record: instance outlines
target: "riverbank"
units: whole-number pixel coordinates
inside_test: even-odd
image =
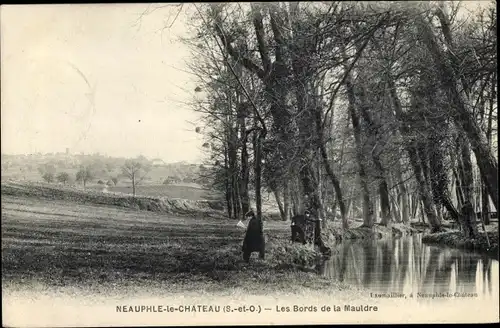
[[[331,245],[343,240],[354,240],[358,239],[363,240],[372,239],[389,238],[393,237],[398,238],[422,232],[425,230],[413,227],[411,224],[406,225],[401,223],[393,223],[389,226],[384,226],[377,223],[371,228],[366,227],[362,225],[362,219],[357,220],[350,221],[350,226],[347,230],[343,231],[341,224],[338,220],[334,222],[329,221],[322,229],[322,235],[326,244]]]
[[[452,230],[438,233],[426,234],[422,237],[422,241],[427,244],[439,245],[462,249],[488,254],[488,255],[498,259],[499,255],[499,243],[498,224],[492,224],[487,227],[486,232],[482,231],[478,231],[478,238],[474,239],[467,239],[460,230]]]

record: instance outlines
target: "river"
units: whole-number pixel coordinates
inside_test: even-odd
[[[338,244],[333,251],[330,259],[326,261],[319,267],[319,272],[323,275],[354,286],[364,288],[373,293],[388,294],[423,295],[422,300],[434,296],[445,299],[452,295],[461,295],[486,300],[498,299],[499,291],[499,260],[484,255],[458,249],[429,245],[422,243],[422,234],[417,234],[412,236],[374,240],[348,240]]]

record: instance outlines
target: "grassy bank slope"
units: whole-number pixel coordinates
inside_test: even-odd
[[[266,260],[259,260],[255,252],[249,265],[241,261],[241,246],[244,230],[237,228],[234,221],[225,221],[216,219],[168,215],[156,212],[139,211],[111,206],[75,203],[70,201],[15,197],[2,195],[2,274],[5,284],[13,285],[36,281],[53,286],[82,286],[87,289],[122,288],[133,284],[160,285],[169,290],[215,290],[223,288],[241,288],[253,293],[270,289],[283,290],[295,290],[302,288],[321,289],[333,285],[338,289],[345,288],[328,279],[322,278],[311,272],[304,272],[304,268],[313,267],[318,255],[308,247],[289,243],[289,222],[266,222],[265,231],[267,242]]]
[[[422,239],[423,242],[429,244],[440,245],[469,250],[487,254],[494,257],[498,258],[499,246],[499,241],[498,224],[494,224],[487,226],[486,232],[480,231],[477,239],[466,239],[462,232],[457,230],[452,230],[444,232],[424,235]]]
[[[12,182],[1,183],[1,192],[2,196],[12,196],[26,198],[32,198],[50,200],[62,200],[69,201],[79,204],[108,205],[134,209],[139,210],[143,210],[161,213],[193,215],[215,216],[220,215],[224,205],[219,201],[211,200],[196,200],[164,197],[142,196],[131,197],[131,195],[119,193],[106,193],[94,190],[83,190],[76,188],[57,185],[51,185],[43,183],[29,182],[18,183]]]

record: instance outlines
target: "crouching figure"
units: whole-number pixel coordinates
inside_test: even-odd
[[[298,242],[303,244],[312,243],[318,246],[320,250],[323,254],[327,255],[331,254],[331,249],[325,245],[321,237],[321,220],[311,216],[311,212],[308,210],[306,210],[303,215],[297,215],[292,218],[291,223],[291,242]]]
[[[265,241],[263,233],[263,224],[261,218],[256,217],[253,211],[248,211],[245,216],[249,221],[246,232],[243,242],[242,248],[243,256],[244,261],[249,262],[250,257],[253,252],[259,252],[259,258],[264,259],[265,255]]]

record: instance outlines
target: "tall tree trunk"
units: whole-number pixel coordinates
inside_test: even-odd
[[[285,181],[284,186],[284,200],[283,202],[284,204],[285,220],[288,221],[290,220],[290,214],[291,210],[290,205],[290,193],[289,182],[287,181]]]
[[[363,143],[361,139],[361,133],[359,117],[356,111],[355,95],[354,88],[350,76],[345,81],[348,98],[348,110],[350,115],[353,128],[356,147],[356,156],[358,167],[358,176],[359,176],[363,202],[363,226],[365,227],[372,228],[374,224],[373,209],[373,204],[370,198],[370,191],[368,185],[368,178],[365,167],[364,160]]]
[[[426,215],[433,232],[441,230],[441,223],[436,214],[431,193],[423,173],[420,165],[421,161],[419,160],[416,148],[414,144],[405,144],[406,151],[408,152],[410,163],[413,169],[417,183],[419,192]],[[402,109],[401,103],[397,94],[396,87],[393,78],[389,75],[387,81],[395,114],[397,118],[400,122],[406,122],[405,118],[406,116]],[[400,127],[402,135],[409,135],[410,133],[406,124],[401,124]]]
[[[238,190],[238,178],[237,155],[237,142],[236,131],[234,127],[230,125],[229,129],[228,144],[228,159],[230,179],[231,189],[231,198],[233,205],[233,212],[235,219],[239,218],[241,213],[239,212],[241,211],[239,195]]]
[[[460,157],[458,156],[453,156],[453,160],[452,161],[453,163],[452,170],[455,183],[454,185],[455,193],[457,200],[457,208],[461,208],[465,202],[465,197],[463,193],[462,185],[463,183],[463,179],[461,173],[463,169]],[[460,153],[460,149],[459,145],[456,145],[456,153],[458,154]]]
[[[460,145],[462,164],[463,174],[462,172],[463,178],[463,186],[462,186],[464,194],[465,199],[473,204],[474,202],[473,197],[474,199],[473,184],[473,169],[471,159],[470,149],[467,140],[460,140]]]
[[[486,136],[489,148],[491,147],[492,131],[492,121],[494,110],[494,106],[496,102],[496,94],[495,90],[496,82],[496,71],[492,76],[492,81],[491,86],[489,106],[489,111],[487,121]],[[484,225],[490,225],[490,217],[489,213],[490,209],[490,203],[489,196],[490,196],[483,178],[481,181],[481,198],[482,202],[481,209]]]
[[[391,222],[391,210],[389,194],[389,190],[386,179],[383,175],[380,179],[379,186],[380,201],[381,213],[381,225],[386,226]],[[380,163],[379,170],[380,174],[385,174],[385,170],[383,168]],[[379,159],[376,160],[379,161]]]
[[[229,172],[230,172],[228,164],[228,160],[227,143],[226,143],[224,147],[224,165],[225,189],[226,202],[227,206],[228,215],[229,219],[232,219],[233,209],[232,192],[232,188],[231,186]]]
[[[382,137],[382,129],[380,123],[375,120],[371,114],[372,109],[367,98],[364,86],[362,84],[358,87],[359,93],[359,97],[361,102],[360,109],[361,116],[366,124],[366,128],[368,148],[371,149],[371,155],[374,166],[377,172],[378,188],[380,197],[381,219],[380,225],[386,226],[390,223],[391,219],[390,201],[386,173],[381,160],[381,151],[379,145],[380,140]],[[375,215],[379,212],[375,211]]]
[[[399,206],[397,186],[396,187],[393,181],[393,174],[388,174],[387,178],[389,202],[391,210],[391,221],[393,222],[400,223],[402,222],[401,217],[400,204]],[[388,187],[393,185],[393,188]],[[394,191],[391,189],[395,189]]]
[[[402,221],[402,211],[399,207],[397,200],[397,198],[393,196],[390,196],[391,205],[392,207],[392,212],[391,210],[394,220],[394,222],[399,223],[403,222]]]
[[[266,136],[265,130],[260,130],[260,129],[254,132],[254,148],[255,160],[254,158],[255,164],[254,168],[255,174],[255,183],[256,205],[257,217],[262,219],[262,201],[261,190],[262,168],[262,143]]]
[[[496,92],[496,84],[497,74],[495,71],[492,75],[492,81],[491,85],[489,109],[487,125],[486,136],[489,149],[491,149],[492,135],[492,123],[495,105],[497,101]],[[485,185],[485,191],[488,192],[488,189]],[[489,207],[489,198],[488,200],[488,209]],[[491,193],[489,193],[490,197],[492,197]],[[488,224],[489,222],[489,214],[488,216]],[[483,183],[484,185],[484,179],[482,179]],[[496,207],[497,212],[498,211],[498,207]]]
[[[426,182],[422,172],[416,150],[410,145],[408,151],[409,152],[410,162],[413,168],[418,186],[422,202],[423,209],[433,232],[438,232],[441,228],[441,224],[436,214],[433,202],[431,193]]]
[[[317,155],[317,162],[316,160],[317,166],[317,183],[318,197],[320,201],[319,216],[319,217],[322,221],[323,225],[324,228],[326,225],[327,218],[325,210],[325,200],[323,190],[323,177],[321,167],[321,158],[319,152]]]
[[[239,191],[241,202],[241,209],[243,214],[247,213],[250,209],[249,184],[249,175],[250,171],[249,164],[249,157],[247,145],[248,140],[248,134],[246,130],[245,116],[246,116],[246,106],[241,106],[239,114],[240,123],[239,124],[240,128],[241,142],[241,155],[240,182]]]
[[[464,230],[466,237],[472,238],[476,238],[478,234],[476,221],[476,217],[473,205],[474,201],[473,182],[473,170],[471,160],[471,156],[469,146],[467,140],[463,139],[460,144],[461,148],[461,156],[463,168],[463,187],[465,199],[466,201],[462,210],[464,218]]]
[[[417,216],[418,209],[420,205],[421,201],[420,199],[420,195],[417,196],[415,195],[411,197],[412,201],[412,206],[411,217],[414,218]]]
[[[290,191],[292,203],[292,211],[293,216],[295,216],[301,214],[302,210],[302,203],[300,195],[301,195],[301,191],[300,186],[298,182],[298,176],[294,174],[292,174],[293,179],[291,179],[291,189]]]
[[[253,59],[242,53],[232,45],[229,38],[223,29],[223,22],[222,13],[219,7],[213,7],[214,11],[215,31],[220,41],[229,55],[232,59],[239,62],[247,69],[251,72],[257,75],[264,85],[265,95],[270,104],[270,112],[279,138],[282,142],[280,148],[280,152],[285,157],[283,161],[288,162],[288,153],[285,146],[287,141],[292,140],[291,136],[288,129],[292,120],[291,114],[287,111],[286,101],[289,90],[287,79],[291,75],[284,63],[281,52],[275,52],[276,59],[274,63],[271,61],[269,47],[267,41],[266,31],[264,28],[262,12],[259,4],[251,4],[251,17],[257,42],[257,46],[261,57],[262,67],[257,64]],[[256,200],[257,216],[262,213],[261,199],[262,143],[266,136],[267,132],[264,121],[256,110],[254,127],[257,128],[259,122],[262,130],[254,135],[253,141],[255,153],[255,176]],[[277,41],[277,49],[283,46]]]
[[[431,188],[432,185],[431,180],[431,174],[428,155],[429,148],[427,146],[427,142],[425,141],[420,141],[420,140],[415,142],[415,147],[419,161],[420,166],[423,174],[423,178],[429,190],[433,190]],[[439,204],[435,202],[434,202],[436,206],[438,209],[439,205]],[[435,212],[439,212],[438,210]],[[433,200],[434,201],[434,197]]]
[[[455,123],[467,137],[470,143],[471,148],[475,155],[477,163],[481,171],[481,175],[489,193],[492,197],[494,204],[498,209],[498,163],[489,147],[485,136],[472,115],[467,108],[468,100],[463,88],[459,86],[460,82],[447,57],[456,51],[452,45],[448,45],[449,49],[446,55],[440,47],[432,30],[429,23],[422,17],[417,20],[420,29],[423,35],[423,41],[432,55],[441,82],[445,90],[453,112],[451,116]]]
[[[483,182],[481,184],[481,213],[483,221],[485,225],[489,225],[490,223],[490,219],[489,210],[490,212],[489,203],[489,195]]]
[[[449,194],[448,177],[445,171],[444,162],[441,146],[436,134],[429,145],[430,155],[433,159],[430,163],[430,167],[432,174],[431,182],[433,194],[436,204],[444,206],[454,221],[458,224],[463,227],[464,223],[460,214],[453,204]]]
[[[423,223],[426,223],[426,217],[425,219],[426,213],[425,213],[426,211],[425,206],[423,201],[421,198],[420,205],[420,209],[421,219]]]
[[[343,230],[349,229],[348,228],[347,213],[342,191],[338,177],[334,173],[329,160],[327,152],[326,147],[323,140],[323,130],[321,127],[321,113],[317,110],[315,114],[315,119],[316,125],[320,135],[318,136],[320,153],[322,162],[326,172],[334,188],[335,192],[336,200],[339,206],[342,222],[342,226]]]
[[[272,192],[275,198],[280,214],[281,219],[284,221],[286,221],[287,220],[286,215],[283,204],[280,197],[279,192],[275,184],[273,183],[271,187]]]
[[[136,194],[136,184],[135,177],[133,174],[132,180],[133,196],[134,198]]]
[[[410,212],[408,194],[404,179],[403,178],[400,160],[398,159],[396,163],[396,175],[398,183],[399,194],[401,198],[400,202],[401,204],[401,212],[402,210],[401,218],[403,223],[406,224],[409,222],[410,218]]]
[[[233,200],[234,206],[233,204],[234,209],[235,219],[242,218],[240,197],[239,190],[239,185],[238,187],[239,182],[237,178],[237,174],[235,171],[232,176],[233,189],[232,187],[233,194]]]

